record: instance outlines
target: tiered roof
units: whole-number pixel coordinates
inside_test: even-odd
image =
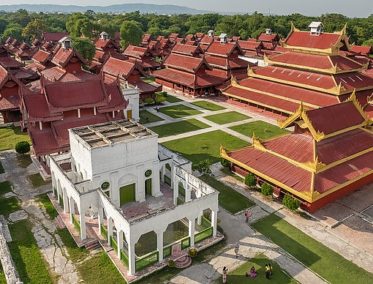
[[[352,183],[368,178],[366,183],[373,182],[373,132],[364,128],[370,121],[353,95],[348,101],[335,105],[313,110],[306,110],[302,105],[287,119],[279,123],[283,128],[295,123],[295,129],[293,133],[285,135],[265,141],[261,141],[254,136],[253,145],[236,151],[227,152],[222,148],[221,155],[238,166],[287,191],[306,202],[313,203],[334,192],[342,189]]]
[[[363,72],[368,66],[367,61],[362,61],[355,57],[353,53],[349,52],[349,46],[345,27],[342,31],[335,33],[324,33],[316,34],[300,31],[293,27],[289,35],[285,40],[283,44],[286,51],[280,54],[275,54],[268,56],[264,55],[264,60],[270,66],[250,68],[248,72],[248,78],[238,82],[234,79],[231,85],[222,92],[229,97],[241,99],[250,103],[282,113],[291,114],[302,101],[308,109],[317,108],[344,101],[355,91],[357,98],[365,108],[367,98],[373,91],[373,80]],[[263,86],[271,86],[271,92],[263,92]],[[319,98],[314,101],[313,96]]]
[[[159,68],[161,64],[155,61],[155,60],[151,54],[149,47],[142,47],[131,45],[130,45],[124,50],[123,54],[133,60],[137,61],[141,65],[144,70],[148,70],[151,69],[151,70]]]

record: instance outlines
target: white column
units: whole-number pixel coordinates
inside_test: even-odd
[[[165,181],[164,177],[165,173],[165,165],[163,165],[162,167],[161,165],[160,174],[160,179],[163,184]]]
[[[197,218],[197,224],[200,225],[201,225],[202,221],[202,216],[203,212],[202,214],[199,214]]]
[[[188,227],[189,229],[190,245],[190,247],[194,247],[194,243],[195,227],[195,218],[191,218],[193,219],[188,219],[189,223]]]
[[[119,260],[121,257],[121,252],[123,244],[123,233],[122,231],[118,231],[117,229],[117,245],[118,249],[117,253]]]
[[[70,212],[70,223],[73,224],[73,216],[75,212],[74,200],[72,198],[68,198],[69,202]]]
[[[216,210],[212,210],[211,215],[211,224],[213,228],[213,235],[211,236],[216,237],[217,231],[217,208]]]
[[[158,232],[157,230],[157,248],[159,256],[159,262],[162,262],[163,260],[163,235],[164,231],[163,230],[159,230]]]
[[[145,195],[146,197],[145,188],[145,173],[144,168],[145,167],[141,166],[137,168],[138,176],[138,181],[136,184],[136,192],[135,197],[137,202],[141,202],[145,201]]]
[[[102,212],[103,210],[100,206],[98,209],[98,223],[99,229],[99,233],[102,237],[102,231],[101,229],[103,221],[103,212]]]
[[[65,189],[62,190],[63,198],[63,202],[64,212],[67,213],[69,212],[69,208],[68,199],[66,194]]]
[[[129,271],[129,275],[134,275],[136,271],[135,264],[135,242],[130,241],[128,244],[128,260],[129,268],[128,266]]]
[[[108,237],[108,243],[110,247],[111,245],[111,238],[113,234],[113,221],[108,215],[107,219],[108,217],[108,228],[107,230],[108,234],[107,239]]]
[[[175,172],[173,163],[170,164],[171,168],[170,172],[171,182],[171,189],[175,189],[176,186],[177,188],[177,183],[175,187]]]
[[[153,164],[152,175],[152,195],[156,197],[158,197],[162,195],[162,193],[160,190],[160,184],[159,167],[159,163],[157,162]]]
[[[87,239],[86,238],[86,232],[85,215],[85,208],[81,207],[80,208],[80,213],[79,217],[80,227],[80,234],[81,240]]]
[[[172,187],[173,191],[173,197],[174,205],[177,205],[177,201],[179,193],[178,186],[178,182],[176,179],[175,182],[176,186]],[[171,184],[173,184],[174,183],[173,178],[172,176]]]

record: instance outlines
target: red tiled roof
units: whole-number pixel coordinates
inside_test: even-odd
[[[243,68],[247,69],[247,67],[251,64],[247,61],[243,60],[239,58],[226,58],[215,56],[209,54],[205,54],[205,59],[208,64],[212,66],[229,70],[237,68]]]
[[[355,154],[363,151],[373,147],[373,135],[366,131],[360,129],[356,129],[351,131],[326,139],[320,141],[316,143],[317,154],[319,161],[325,164],[329,164],[334,162],[351,156]]]
[[[203,58],[192,57],[173,53],[171,53],[167,58],[164,63],[165,66],[175,68],[180,70],[184,70],[188,72],[194,73],[197,72],[200,67],[204,62]]]
[[[341,164],[315,175],[315,190],[321,193],[325,192],[332,188],[336,186],[350,181],[360,177],[372,170],[373,153],[372,151],[364,155],[359,156],[347,162]]]
[[[49,52],[39,49],[33,56],[32,58],[33,60],[38,62],[42,64],[45,64],[50,58],[51,54]]]
[[[200,43],[202,45],[211,45],[214,41],[214,37],[210,37],[207,35],[205,35],[201,38]],[[187,38],[187,41],[191,40]]]
[[[320,92],[283,84],[269,81],[257,78],[250,77],[239,82],[242,86],[263,92],[276,95],[284,98],[285,99],[295,100],[300,103],[300,102],[304,102],[316,106],[326,106],[335,104],[339,103],[338,97],[334,96],[325,94]]]
[[[64,37],[68,36],[69,34],[66,32],[45,32],[44,31],[43,36],[44,41],[49,42],[57,42]]]
[[[263,33],[261,33],[258,38],[258,41],[270,42],[274,41],[278,39],[278,35],[274,33],[269,34]]]
[[[330,48],[338,43],[340,39],[340,35],[336,33],[322,33],[319,35],[313,35],[307,31],[293,31],[288,37],[285,41],[286,44],[293,47],[299,47],[319,49],[326,49]]]
[[[133,57],[140,59],[148,52],[148,48],[135,46],[133,45],[129,45],[125,50],[123,53],[123,54],[128,56]]]
[[[366,120],[355,106],[353,102],[348,101],[334,105],[333,105],[318,109],[311,110],[307,111],[307,115],[311,122],[315,130],[324,133],[325,135],[334,133],[338,131],[342,130],[362,124]]]
[[[74,55],[74,53],[73,49],[66,49],[61,47],[57,52],[52,59],[52,62],[57,65],[64,67],[68,62]]]
[[[329,56],[309,54],[293,52],[288,52],[280,54],[276,54],[268,58],[275,64],[281,65],[282,64],[287,64],[296,66],[300,68],[305,67],[321,69],[332,69],[337,63],[337,70],[343,71],[357,69],[361,68],[361,65],[345,57],[339,55],[333,56]]]
[[[199,46],[180,44],[177,44],[173,47],[172,52],[172,53],[176,53],[186,55],[192,56],[196,54],[202,53],[203,52],[202,49],[201,50]]]
[[[54,153],[59,152],[61,149],[58,144],[53,132],[51,128],[46,126],[41,130],[37,128],[30,125],[28,128],[28,132],[31,138],[33,147],[33,152],[34,150],[35,154],[39,156]]]
[[[11,57],[0,57],[0,65],[7,69],[9,68],[13,69],[22,67],[23,65],[22,63],[18,61]]]
[[[60,80],[66,73],[66,70],[61,68],[57,66],[55,67],[49,68],[42,71],[41,72],[42,76],[43,76],[49,80],[52,81]]]
[[[43,94],[39,93],[40,94],[26,94],[23,98],[27,112],[29,121],[51,121],[63,119],[63,117],[62,113],[51,113],[49,110],[48,102],[47,102],[45,97]]]
[[[311,173],[298,167],[283,159],[267,152],[261,151],[250,146],[230,153],[229,154],[230,157],[252,168],[261,173],[274,179],[299,192],[305,192],[310,191],[311,185]]]
[[[294,112],[299,106],[299,104],[283,99],[259,93],[255,91],[246,90],[236,87],[231,86],[226,89],[223,92],[225,95],[243,99],[248,101],[251,103],[255,104],[271,109],[275,109],[275,110],[290,114]]]
[[[366,56],[372,53],[373,51],[372,46],[364,46],[352,45],[351,47],[350,45],[350,50],[352,51]]]
[[[112,43],[111,39],[103,39],[99,38],[101,39],[97,39],[95,43],[95,47],[98,49],[103,49],[110,45],[111,43],[112,45]]]
[[[91,107],[105,104],[105,91],[101,81],[98,77],[97,79],[85,80],[78,81],[72,82],[46,82],[44,86],[46,96],[48,101],[50,105],[57,109],[67,110],[72,109],[76,109],[80,107]],[[63,95],[63,100],[62,97],[62,93]]]
[[[128,60],[122,60],[112,57],[110,57],[105,63],[103,66],[103,72],[113,76],[116,77],[120,76],[123,78],[127,78],[132,72],[135,68],[136,67],[136,63]]]
[[[255,51],[262,47],[262,43],[260,42],[249,40],[239,40],[238,43],[241,48],[241,49],[246,50],[253,50]]]
[[[218,41],[214,42],[208,47],[208,48],[206,52],[208,54],[216,55],[226,57],[228,57],[236,48],[239,52],[239,54],[242,54],[242,51],[239,46],[236,42],[232,43],[233,42],[223,43],[222,43]]]

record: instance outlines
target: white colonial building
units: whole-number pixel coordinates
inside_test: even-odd
[[[156,250],[146,256],[148,262],[161,262],[165,257],[170,255],[170,247],[164,246],[164,234],[170,224],[181,220],[187,225],[187,237],[181,240],[182,248],[194,247],[197,242],[203,239],[214,238],[217,232],[218,192],[193,175],[190,162],[158,144],[158,135],[134,121],[123,120],[73,129],[69,130],[71,152],[67,154],[55,155],[50,156],[50,164],[54,196],[62,206],[65,214],[69,214],[71,223],[78,229],[81,241],[92,237],[92,232],[96,221],[98,234],[105,237],[110,245],[116,250],[117,255],[128,267],[129,276],[141,269],[145,259],[135,254],[135,245],[144,234],[154,232],[156,236]],[[197,230],[200,226],[202,216],[205,210],[209,211],[209,224],[205,228]]]

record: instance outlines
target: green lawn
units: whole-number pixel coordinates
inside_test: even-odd
[[[143,81],[147,83],[151,83],[155,82],[155,78],[151,76],[143,78],[142,77],[142,81]]]
[[[153,127],[150,127],[151,130],[155,132],[160,136],[158,137],[163,137],[180,134],[210,127],[210,126],[199,121],[195,119],[188,119],[190,120],[181,121],[167,124]]]
[[[254,224],[254,228],[269,238],[274,242],[292,255],[312,270],[320,275],[331,283],[346,284],[352,283],[356,284],[361,283],[373,283],[373,275],[344,258],[335,252],[288,223],[273,213]]]
[[[213,177],[208,175],[204,175],[200,178],[212,187],[219,191],[219,205],[231,213],[234,214],[255,205],[255,203],[243,195],[239,193],[230,187],[221,182],[217,180]]]
[[[58,213],[52,204],[47,194],[41,194],[43,195],[39,195],[36,200],[41,203],[47,213],[52,220],[54,220],[58,215]]]
[[[212,163],[220,161],[220,145],[222,145],[228,149],[228,150],[232,150],[244,147],[249,143],[220,130],[210,132],[176,140],[170,141],[163,143],[163,145],[173,151],[178,152],[188,159],[194,163],[194,164],[207,159]]]
[[[229,111],[231,112],[226,112],[224,113],[206,116],[204,118],[209,120],[217,124],[221,124],[219,125],[230,123],[247,119],[251,118],[250,117],[243,114],[239,113],[235,111]]]
[[[231,127],[229,128],[240,133],[247,136],[252,137],[254,132],[256,137],[258,137],[262,139],[266,139],[281,135],[289,132],[276,126],[262,121],[255,121],[253,122],[247,123]]]
[[[1,162],[0,163],[0,174],[3,174],[5,171],[3,166]]]
[[[214,103],[213,103],[206,101],[195,101],[197,102],[193,102],[192,104],[207,110],[213,111],[224,110],[225,108]]]
[[[38,247],[35,239],[31,231],[32,225],[28,220],[23,220],[9,225],[10,232],[12,236],[12,242],[8,243],[11,254],[17,270],[23,283],[53,283],[53,282],[48,272],[47,265],[44,260]]]
[[[83,262],[82,264],[78,265],[78,270],[81,276],[85,283],[96,284],[100,284],[104,283],[109,284],[113,284],[126,283],[122,277],[119,273],[114,265],[106,254],[107,253],[103,252]]]
[[[151,123],[159,121],[162,121],[163,119],[153,114],[146,110],[141,110],[140,113],[140,123],[142,124]]]
[[[15,197],[6,198],[0,197],[0,215],[6,215],[6,216],[13,212],[20,210],[21,208],[19,200]]]
[[[265,255],[259,254],[233,271],[228,273],[228,278],[227,276],[228,283],[240,284],[241,283],[249,283],[251,282],[259,284],[264,283],[268,283],[272,282],[278,284],[298,283],[297,281],[291,278],[288,274],[284,272],[276,262],[270,261]],[[269,262],[272,266],[273,275],[270,280],[267,280],[265,276],[265,265]],[[251,270],[250,269],[254,266],[257,272],[257,278],[253,279],[244,275]]]
[[[7,284],[7,283],[4,271],[3,270],[1,263],[0,264],[0,284]]]
[[[11,184],[9,181],[3,181],[5,182],[0,182],[0,195],[3,195],[4,194],[12,191]]]
[[[10,149],[14,149],[16,144],[17,143],[21,141],[26,141],[31,142],[31,141],[27,133],[28,132],[22,132],[19,127],[9,127],[5,128],[0,128],[0,151],[8,150]]]
[[[199,111],[184,105],[185,104],[176,104],[178,105],[174,105],[161,108],[160,109],[159,111],[166,115],[167,115],[173,118],[180,118],[188,116],[200,114],[201,112]]]
[[[182,100],[174,96],[167,94],[166,99],[167,102],[172,103],[181,102]]]
[[[39,173],[35,174],[34,174],[27,176],[27,177],[31,183],[34,188],[36,188],[47,184],[49,183],[45,182]]]

